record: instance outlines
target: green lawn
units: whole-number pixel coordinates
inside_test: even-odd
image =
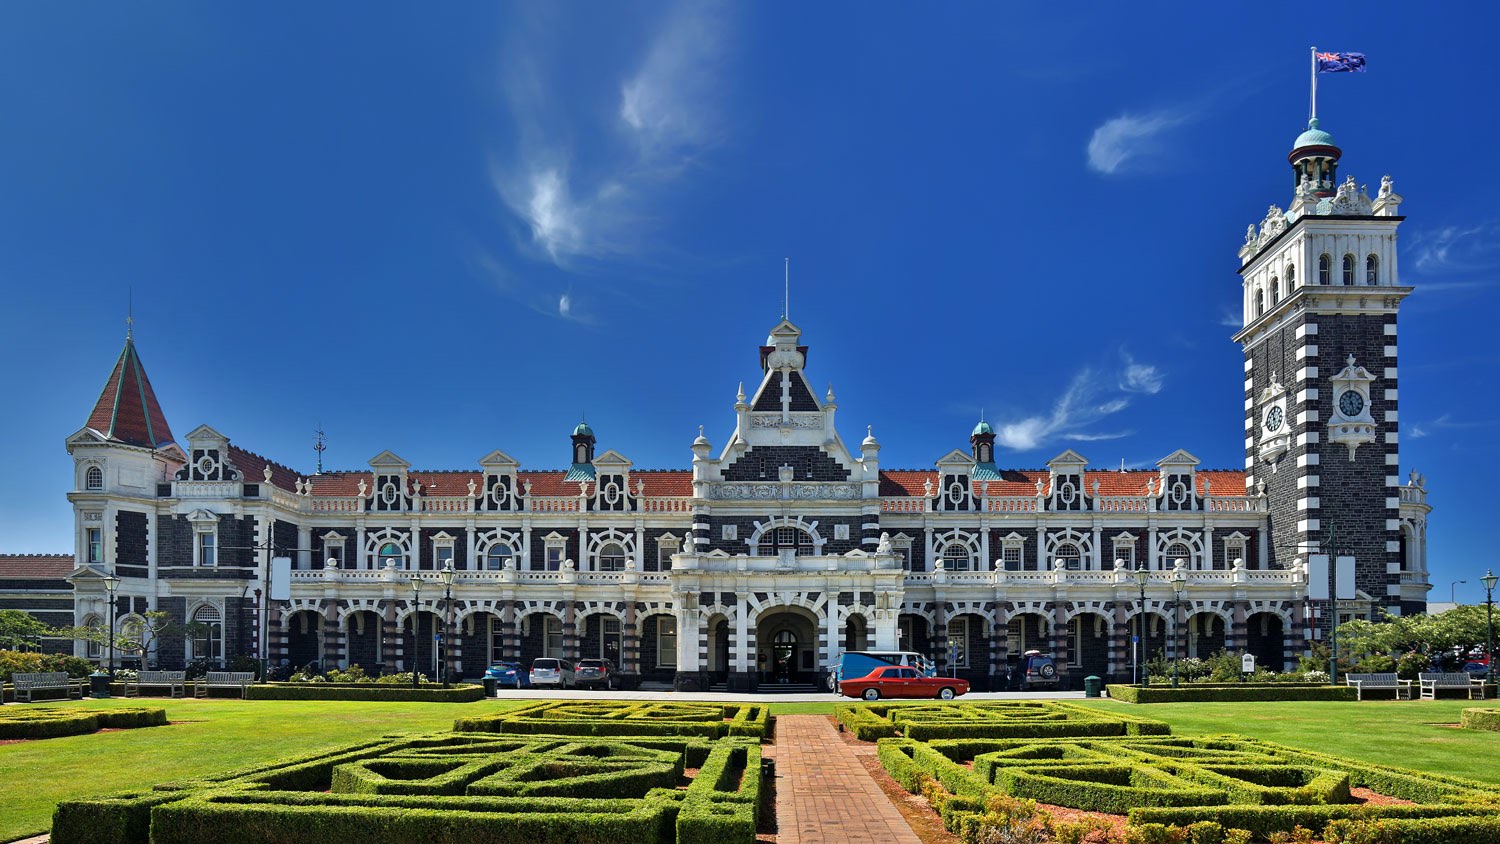
[[[53,807],[58,800],[144,788],[161,782],[319,750],[379,735],[449,729],[455,718],[514,708],[530,701],[483,701],[470,704],[200,700],[75,701],[64,705],[92,707],[152,705],[166,707],[171,726],[0,745],[0,794],[4,794],[4,811],[0,811],[0,842],[48,831]],[[1101,708],[1122,707],[1131,714],[1168,721],[1176,734],[1188,735],[1232,732],[1362,759],[1500,782],[1500,733],[1453,729],[1435,724],[1456,722],[1469,701],[1446,700],[1434,702],[1306,702],[1245,704],[1191,703],[1134,706],[1107,701],[1088,701]],[[773,714],[832,714],[834,700],[825,702],[769,704]]]

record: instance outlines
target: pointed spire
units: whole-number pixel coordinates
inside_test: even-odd
[[[113,441],[148,448],[157,448],[175,443],[174,438],[141,362],[131,336],[132,320],[128,317],[125,345],[86,423],[86,427]]]

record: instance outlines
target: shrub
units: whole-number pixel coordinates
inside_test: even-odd
[[[381,685],[404,685],[408,686],[412,685],[412,676],[411,672],[402,672],[404,673],[386,674],[376,678],[374,682]],[[419,683],[424,683],[428,682],[428,677],[424,674],[418,673],[417,677]]]
[[[1347,701],[1356,700],[1356,690],[1348,687],[1326,685],[1326,676],[1324,685],[1297,685],[1286,683],[1262,684],[1243,683],[1225,684],[1197,684],[1174,688],[1169,685],[1142,687],[1119,684],[1107,685],[1109,697],[1129,703],[1206,702],[1326,700]]]
[[[1461,715],[1461,724],[1464,728],[1494,731],[1500,731],[1500,709],[1488,708],[1465,708]]]
[[[75,678],[88,676],[94,669],[93,664],[83,659],[69,655],[0,650],[0,681],[7,682],[12,681],[14,673],[35,673],[64,672]]]
[[[475,685],[456,685],[445,690],[439,684],[429,684],[414,689],[407,685],[398,686],[389,684],[361,683],[337,684],[320,682],[316,683],[278,683],[258,684],[247,687],[245,697],[249,700],[315,700],[338,701],[395,701],[463,703],[484,699],[483,687]]]
[[[91,733],[103,728],[122,729],[167,725],[165,709],[136,708],[94,709],[51,707],[33,707],[15,708],[7,707],[0,711],[0,739],[42,739]]]
[[[967,738],[1023,738],[1146,735],[1168,734],[1170,728],[1162,722],[1066,703],[1050,702],[995,702],[895,704],[844,704],[836,707],[835,714],[839,721],[860,740],[870,741],[902,734],[909,738],[921,740]]]
[[[548,701],[493,715],[457,719],[453,728],[460,732],[483,732],[528,735],[592,735],[596,736],[669,735],[713,737],[732,736],[764,737],[769,725],[769,710],[765,705],[753,704]]]
[[[1353,671],[1360,673],[1396,673],[1398,662],[1393,658],[1384,654],[1369,654],[1353,665]]]

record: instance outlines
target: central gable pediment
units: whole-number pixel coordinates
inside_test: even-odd
[[[518,467],[520,463],[502,451],[497,449],[489,453],[479,460],[479,465],[486,468],[492,468],[501,469]]]
[[[369,460],[369,465],[374,469],[382,469],[404,471],[410,469],[410,464],[389,450],[385,450]]]

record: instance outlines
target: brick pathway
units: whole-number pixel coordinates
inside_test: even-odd
[[[860,762],[851,748],[843,742],[825,715],[781,715],[776,718],[775,735],[777,844],[820,844],[835,842],[876,842],[880,844],[920,844],[920,840]]]

